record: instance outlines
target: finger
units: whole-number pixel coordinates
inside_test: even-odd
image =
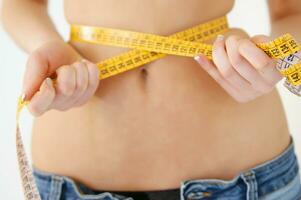
[[[231,85],[243,93],[250,93],[253,89],[249,82],[242,77],[233,67],[229,60],[225,47],[225,42],[223,37],[219,36],[216,40],[213,45],[213,61],[221,74]]]
[[[270,58],[269,58],[267,54],[266,54],[260,49],[252,42],[250,40],[244,39],[239,42],[239,46],[238,49],[240,54],[254,66],[257,70],[261,70],[267,67],[275,68],[274,67],[275,62]]]
[[[50,108],[52,108],[60,110],[65,110],[69,107],[68,106],[67,102],[69,97],[73,95],[76,85],[76,73],[74,67],[70,65],[66,65],[61,67],[56,70],[57,75],[56,84],[56,96],[54,101]]]
[[[88,60],[84,60],[82,61],[86,64],[89,76],[89,81],[88,86],[84,95],[74,103],[74,106],[80,106],[86,103],[95,93],[99,85],[99,70],[97,66],[91,62],[87,61]]]
[[[245,96],[241,95],[237,89],[225,79],[222,75],[208,59],[203,55],[198,55],[200,56],[196,56],[195,59],[200,65],[216,82],[231,96],[236,100],[240,102],[244,102],[248,99]]]
[[[42,83],[47,76],[48,66],[47,61],[42,55],[37,52],[31,54],[28,59],[24,76],[23,81],[23,88],[22,90],[25,95],[25,100],[30,100],[33,96],[39,89]]]
[[[229,59],[232,65],[240,75],[250,82],[253,88],[258,91],[260,92],[264,92],[264,93],[271,90],[272,86],[266,82],[262,76],[260,74],[244,57],[240,55],[238,48],[239,48],[239,44],[240,40],[242,39],[236,36],[231,36],[227,39],[226,43],[226,47]]]
[[[248,40],[242,42],[239,46],[239,51],[243,57],[251,63],[256,69],[260,71],[261,75],[270,83],[274,85],[278,82],[283,78],[279,71],[276,68],[276,60],[275,60],[271,58],[262,50],[256,46],[256,44],[263,43],[270,41],[270,38],[266,36],[260,35],[259,35],[252,38],[252,42]]]
[[[39,91],[34,95],[28,105],[28,110],[35,116],[39,116],[41,115],[48,110],[55,97],[55,90],[53,86],[52,81],[50,78],[46,78],[44,82],[42,84]]]
[[[81,62],[77,62],[72,65],[74,67],[76,74],[76,86],[73,95],[71,96],[70,97],[67,102],[71,108],[75,103],[76,101],[80,100],[85,93],[87,88],[88,88],[89,82],[89,73],[85,62],[79,61]]]
[[[271,38],[265,35],[257,35],[255,36],[250,38],[252,42],[256,43],[254,44],[266,43],[271,41]]]

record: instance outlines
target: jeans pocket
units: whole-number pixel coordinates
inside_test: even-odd
[[[259,199],[260,200],[280,200],[278,199],[285,200],[300,200],[301,198],[301,187],[300,178],[300,174],[298,173],[294,179],[286,185],[283,187],[271,193],[267,194]]]
[[[69,178],[70,177],[61,176],[37,170],[34,170],[34,175],[37,186],[42,200],[134,200],[131,198],[122,196],[107,192],[97,194],[88,188],[84,186],[82,186],[86,188],[83,191],[74,180]]]
[[[68,200],[133,200],[133,198],[123,196],[108,192],[103,192],[98,194],[94,194],[94,192],[86,192],[90,190],[91,189],[86,188],[86,190],[84,193],[82,189],[81,190],[77,183],[71,179],[67,178],[65,178],[68,190],[72,190],[71,194],[73,194],[74,195],[65,199]],[[82,187],[86,187],[84,186],[82,185]]]

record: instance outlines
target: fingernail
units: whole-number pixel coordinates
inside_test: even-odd
[[[28,94],[26,86],[26,85],[23,81],[22,89],[21,90],[21,94],[22,100],[26,100],[27,95],[25,94]]]
[[[198,63],[202,65],[203,64],[205,63],[205,60],[203,56],[202,55],[198,55],[193,58],[198,62]]]
[[[81,62],[85,63],[89,63],[89,61],[85,59],[81,59]]]
[[[225,40],[224,39],[224,35],[221,35],[221,34],[217,36],[216,40],[217,42]]]
[[[200,55],[198,55],[193,58],[197,61],[200,59]]]
[[[48,76],[45,81],[47,85],[47,86],[52,87],[53,85],[52,81]]]

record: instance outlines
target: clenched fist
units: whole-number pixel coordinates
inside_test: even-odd
[[[96,65],[84,59],[68,44],[62,41],[53,41],[46,43],[31,53],[28,60],[24,76],[23,93],[25,96],[25,100],[30,100],[28,107],[29,111],[35,116],[40,116],[48,110],[50,109],[65,110],[85,104],[94,94],[99,84],[99,71]],[[56,78],[55,85],[50,77],[54,75],[55,74]]]

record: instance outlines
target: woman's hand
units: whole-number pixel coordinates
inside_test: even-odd
[[[47,43],[34,51],[29,57],[25,71],[23,87],[23,92],[25,96],[25,100],[30,100],[28,107],[29,111],[35,116],[40,116],[48,110],[50,109],[65,110],[85,104],[94,94],[98,86],[99,82],[98,75],[99,71],[96,65],[86,60],[83,60],[79,54],[69,45],[62,41],[53,41],[48,43]],[[54,74],[56,74],[56,83],[55,86],[49,77]]]
[[[213,62],[209,61],[206,57],[202,55],[195,57],[196,60],[202,67],[206,71],[220,84],[222,88],[238,102],[247,102],[272,91],[275,85],[283,78],[276,68],[276,61],[267,56],[264,52],[256,46],[256,44],[271,41],[267,36],[258,36],[248,39],[242,38],[238,36],[231,36],[226,39],[221,35],[219,35],[213,45]]]

